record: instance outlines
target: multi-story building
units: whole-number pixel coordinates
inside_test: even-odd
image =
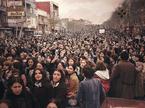
[[[59,16],[59,8],[58,4],[55,3],[51,1],[46,1],[48,2],[36,2],[37,8],[47,12],[47,13],[49,17],[48,16],[49,23],[48,21],[49,25],[48,23],[49,29],[50,31],[54,29],[57,29],[58,27],[57,23],[58,25]]]
[[[5,28],[7,25],[7,20],[6,7],[6,3],[7,5],[6,0],[0,0],[0,35],[2,31],[3,32]]]
[[[26,30],[29,30],[27,31],[32,30],[36,29],[37,24],[36,23],[36,7],[35,0],[25,0],[25,13],[26,21],[25,26]]]
[[[48,19],[49,17],[46,11],[42,10],[38,8],[37,7],[36,13],[36,17],[37,21],[36,19],[37,25],[36,31],[41,34],[46,34],[49,30],[48,26],[49,24],[49,20]]]
[[[18,28],[19,31],[21,27],[22,28],[23,28],[24,31],[28,31],[30,29],[35,29],[36,27],[35,21],[36,17],[35,12],[35,0],[7,0],[7,14],[8,22],[8,26],[15,29]]]

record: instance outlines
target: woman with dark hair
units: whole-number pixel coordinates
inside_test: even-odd
[[[3,67],[2,72],[3,72],[2,77],[4,80],[5,81],[7,81],[10,77],[12,74],[11,70],[12,68],[12,62],[8,61],[6,61],[3,63]]]
[[[51,94],[51,99],[56,100],[56,101],[58,104],[58,108],[65,108],[66,94],[67,91],[65,82],[64,81],[64,75],[62,70],[55,70],[53,74],[53,77],[51,83],[51,91],[50,96]]]
[[[46,71],[46,70],[43,63],[39,62],[36,64],[36,68],[42,70],[43,70],[46,75],[47,78],[50,79],[50,75],[48,71]]]
[[[56,68],[56,69],[64,71],[65,69],[65,64],[62,62],[58,62]]]
[[[8,81],[8,89],[5,94],[4,97],[5,95],[4,99],[8,99],[6,100],[10,101],[10,103],[12,106],[12,108],[35,108],[35,106],[33,98],[31,94],[26,90],[24,86],[23,81],[21,78],[17,77],[11,77]]]
[[[50,100],[46,108],[59,108],[58,105],[58,103],[54,100]]]
[[[61,70],[62,71],[65,76],[66,74],[66,70],[65,69],[66,65],[62,62],[58,62],[58,64],[56,66],[56,70]],[[53,76],[52,74],[51,78],[51,80]]]
[[[105,98],[105,93],[100,81],[94,78],[93,79],[94,71],[92,68],[88,67],[84,67],[83,70],[84,75],[86,79],[81,82],[79,86],[78,94],[77,95],[77,99],[80,105],[80,108],[100,108]]]
[[[65,80],[67,87],[67,100],[68,100],[67,104],[70,106],[76,106],[77,104],[75,97],[76,97],[79,85],[79,80],[77,75],[75,71],[75,66],[73,65],[74,66],[69,65],[71,66],[66,67],[67,74],[66,81]]]
[[[31,58],[30,57],[27,61],[27,66],[25,70],[25,73],[27,81],[27,85],[30,89],[31,88],[33,83],[32,79],[32,75],[34,71],[36,63],[35,59]]]
[[[36,100],[36,102],[37,108],[46,108],[46,105],[48,101],[50,98],[50,83],[46,76],[46,73],[42,70],[36,68],[34,71],[33,76],[32,74],[33,86],[31,90],[33,95]]]

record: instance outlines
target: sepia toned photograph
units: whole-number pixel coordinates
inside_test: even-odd
[[[0,0],[0,108],[145,108],[145,0]]]

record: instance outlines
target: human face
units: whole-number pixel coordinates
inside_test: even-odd
[[[63,70],[63,67],[61,63],[60,62],[57,66],[57,69],[59,69]]]
[[[58,71],[54,71],[53,76],[53,82],[57,83],[58,82],[60,81],[61,77],[61,73]]]
[[[80,62],[80,66],[82,69],[85,65],[86,67],[86,63],[87,64],[85,60],[81,60]]]
[[[89,56],[88,52],[84,52],[84,56],[87,57]]]
[[[49,103],[47,107],[48,108],[58,108],[56,104],[54,103]]]
[[[3,68],[3,70],[8,70],[9,68],[9,66],[8,65],[4,65]]]
[[[40,70],[36,70],[35,72],[35,76],[34,76],[36,81],[40,81],[42,78],[42,74]]]
[[[28,64],[31,68],[32,67],[34,63],[32,59],[31,58],[28,62]]]
[[[70,59],[69,58],[68,63],[69,65],[73,65],[74,64],[74,60]]]
[[[8,105],[5,103],[1,103],[0,106],[0,108],[8,108]]]
[[[7,59],[8,61],[12,61],[14,59],[12,58],[14,57],[11,56],[7,57]]]
[[[20,55],[21,59],[22,59],[26,58],[24,57],[24,53],[21,53]]]
[[[74,68],[72,66],[68,66],[66,70],[67,70],[68,74],[70,74],[74,73]]]
[[[36,67],[36,68],[41,69],[43,69],[43,65],[40,63],[38,63]]]
[[[16,82],[11,86],[11,88],[12,92],[16,95],[20,95],[20,94],[22,91],[22,85],[20,83]]]

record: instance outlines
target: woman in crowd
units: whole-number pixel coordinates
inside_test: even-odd
[[[66,67],[64,63],[62,62],[58,62],[57,66],[56,67],[57,70],[62,70],[62,71],[65,76],[66,71],[65,73],[65,67]]]
[[[36,68],[44,71],[44,73],[45,73],[47,78],[50,79],[50,75],[48,71],[46,71],[46,70],[43,63],[38,62],[36,65]]]
[[[94,73],[94,77],[98,79],[99,81],[100,79],[100,83],[101,82],[104,89],[107,94],[110,88],[110,84],[109,82],[110,76],[109,75],[109,71],[106,67],[104,63],[105,62],[99,61],[97,64],[96,70],[98,70]]]
[[[136,55],[134,59],[136,64],[137,75],[136,80],[136,85],[135,90],[136,88],[136,94],[135,98],[138,99],[142,100],[143,99],[145,94],[144,87],[144,83],[143,76],[144,78],[143,73],[143,63],[140,61],[142,61],[141,56],[137,55]]]
[[[36,101],[37,108],[45,108],[48,101],[50,97],[50,83],[47,77],[46,78],[46,74],[43,70],[39,69],[36,68],[34,71],[33,76],[32,74],[33,86],[31,90],[34,97]]]
[[[51,100],[48,104],[46,108],[59,108],[56,101],[55,100]]]
[[[67,93],[68,105],[73,106],[77,105],[75,98],[76,98],[77,93],[79,85],[79,80],[77,75],[76,74],[75,70],[75,66],[70,66],[66,67],[66,68],[68,76],[68,79],[66,80],[67,88]]]
[[[26,89],[24,86],[22,79],[18,77],[11,77],[8,82],[8,89],[4,96],[5,96],[4,99],[7,99],[10,103],[12,106],[12,108],[35,108],[35,105],[34,100],[32,96]]]
[[[32,75],[34,72],[34,68],[35,70],[36,64],[35,66],[36,62],[35,59],[31,58],[30,57],[27,61],[27,66],[25,70],[25,73],[27,81],[27,85],[30,89],[31,88],[33,83],[32,79]]]
[[[58,107],[61,108],[65,108],[66,104],[66,95],[67,91],[65,82],[64,81],[64,74],[62,70],[55,70],[53,74],[53,78],[51,82],[50,92],[51,91],[50,93],[51,99],[56,101],[58,103]]]

